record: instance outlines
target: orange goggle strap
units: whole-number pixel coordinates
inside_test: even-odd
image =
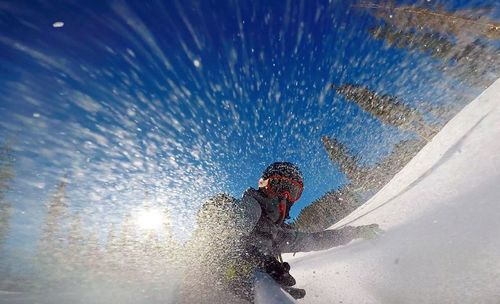
[[[287,208],[286,204],[286,200],[282,200],[279,202],[278,209],[279,207],[280,216],[278,220],[277,219],[276,224],[281,224],[285,220],[286,214],[286,208]]]

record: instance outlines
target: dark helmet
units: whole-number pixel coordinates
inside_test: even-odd
[[[278,175],[279,176],[283,176],[291,179],[303,185],[303,177],[301,172],[297,165],[289,162],[275,162],[270,165],[266,168],[262,174],[261,179],[265,180],[272,176]]]

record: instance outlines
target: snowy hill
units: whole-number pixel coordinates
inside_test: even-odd
[[[286,257],[292,265],[292,274],[297,278],[298,286],[307,289],[308,295],[299,303],[500,303],[500,78],[451,120],[418,155],[379,192],[371,200],[335,226],[378,223],[386,232],[380,239],[369,241],[355,241],[346,246],[326,251]]]

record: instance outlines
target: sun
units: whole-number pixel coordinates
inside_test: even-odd
[[[146,209],[138,212],[136,220],[137,225],[140,229],[147,230],[160,230],[164,221],[163,216],[161,211],[156,209]]]

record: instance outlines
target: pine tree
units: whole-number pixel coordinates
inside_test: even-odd
[[[324,136],[322,138],[325,148],[333,163],[339,165],[342,171],[350,181],[350,191],[354,193],[369,192],[373,193],[377,191],[390,181],[394,175],[398,173],[418,152],[426,144],[426,140],[404,140],[395,145],[393,149],[389,155],[370,167],[358,165],[358,158],[349,155],[346,148],[335,139]]]
[[[363,182],[363,189],[368,190],[372,192],[376,192],[386,185],[423,147],[427,142],[424,140],[403,140],[395,145],[390,154],[378,162],[367,170]]]
[[[10,184],[14,177],[13,167],[14,165],[14,155],[12,149],[9,145],[5,145],[0,148],[0,250],[8,233],[9,227],[9,222],[12,211],[12,205],[5,200],[5,196],[6,192],[10,189]]]
[[[341,171],[350,179],[352,183],[357,183],[363,175],[364,171],[363,167],[359,165],[358,161],[358,157],[351,155],[344,145],[334,138],[330,138],[324,135],[321,139],[323,143],[325,149],[330,159],[334,164],[338,165]]]
[[[466,81],[473,86],[487,87],[500,76],[500,48],[485,43],[479,39],[477,39],[465,45],[457,47],[448,61],[448,65],[443,65],[442,70],[446,73]]]
[[[421,33],[417,32],[403,31],[391,26],[383,25],[378,27],[370,29],[369,32],[373,38],[380,40],[384,40],[388,46],[403,49],[407,49],[411,51],[419,51],[427,53],[434,57],[441,59],[449,58],[457,45],[451,41],[446,37],[436,33]]]
[[[353,211],[362,204],[358,197],[352,192],[348,186],[346,186],[337,190],[328,192],[310,204],[301,211],[292,225],[295,228],[301,231],[308,232],[313,232],[322,231],[330,227]]]
[[[467,39],[467,36],[482,37],[489,39],[500,39],[500,23],[494,22],[485,16],[489,11],[489,9],[470,9],[458,10],[452,13],[442,8],[438,8],[433,10],[426,8],[411,6],[381,5],[373,3],[358,4],[357,7],[366,8],[374,16],[385,21],[385,22],[402,30],[415,29],[423,29],[444,34],[452,33],[457,37]]]
[[[429,53],[434,57],[442,60],[441,70],[447,74],[465,81],[473,86],[487,87],[500,76],[500,48],[493,43],[485,43],[489,39],[500,39],[500,23],[493,22],[485,16],[491,11],[487,8],[461,10],[451,13],[442,8],[431,9],[413,6],[399,6],[392,3],[382,5],[371,3],[356,5],[366,9],[375,17],[384,21],[386,25],[380,28],[370,31],[373,37],[377,39],[384,39],[390,46]]]
[[[110,228],[109,228],[106,240],[106,245],[105,247],[107,254],[113,255],[117,250],[118,243],[118,239],[116,233],[116,229],[115,224],[111,224]]]
[[[104,249],[104,254],[105,264],[108,272],[114,273],[119,270],[120,259],[119,244],[115,224],[111,224],[109,228]]]
[[[466,81],[473,86],[486,85],[497,79],[500,69],[500,48],[488,45],[478,39],[466,43],[468,44],[454,42],[448,37],[435,33],[412,31],[404,31],[392,26],[385,25],[368,30],[373,38],[385,41],[388,46],[393,47],[426,53],[433,57],[441,60],[441,70],[450,75]]]
[[[354,102],[363,110],[371,114],[385,124],[388,124],[404,130],[413,131],[426,140],[430,140],[429,136],[436,131],[426,123],[422,115],[415,109],[401,102],[398,98],[387,95],[380,95],[374,91],[362,86],[350,84],[344,84],[337,87],[332,83],[331,88],[335,90],[338,94],[342,95],[349,101]]]
[[[66,195],[67,177],[65,176],[59,183],[53,196],[47,205],[47,212],[41,235],[39,242],[39,253],[45,260],[49,260],[51,262],[56,262],[63,258],[64,248],[65,244],[64,243],[65,238],[64,229],[68,215],[68,207]]]
[[[80,214],[76,211],[71,217],[67,239],[67,247],[65,250],[66,260],[71,262],[72,267],[79,268],[83,265],[84,261],[83,253],[85,248],[86,242],[83,232],[82,222]]]
[[[388,183],[420,150],[426,144],[426,140],[404,140],[397,144],[389,155],[381,160],[371,167],[360,167],[357,163],[357,158],[350,155],[345,147],[336,140],[325,136],[321,138],[332,161],[340,166],[346,174],[352,180],[350,184],[338,190],[328,192],[303,209],[292,224],[293,227],[301,231],[310,232],[321,231],[330,227],[342,219],[364,203],[375,193]]]
[[[86,229],[85,246],[82,254],[84,263],[88,269],[98,270],[103,268],[103,263],[105,262],[103,259],[103,249],[101,245],[100,238],[100,231],[99,226],[95,225],[91,225]]]
[[[120,228],[120,230],[117,242],[117,249],[119,253],[121,263],[123,267],[130,270],[131,269],[137,268],[138,260],[140,255],[135,224],[131,215],[126,215],[123,219]]]
[[[2,200],[1,202],[0,200],[0,249],[1,249],[9,231],[9,222],[12,212],[12,205],[8,202]]]

